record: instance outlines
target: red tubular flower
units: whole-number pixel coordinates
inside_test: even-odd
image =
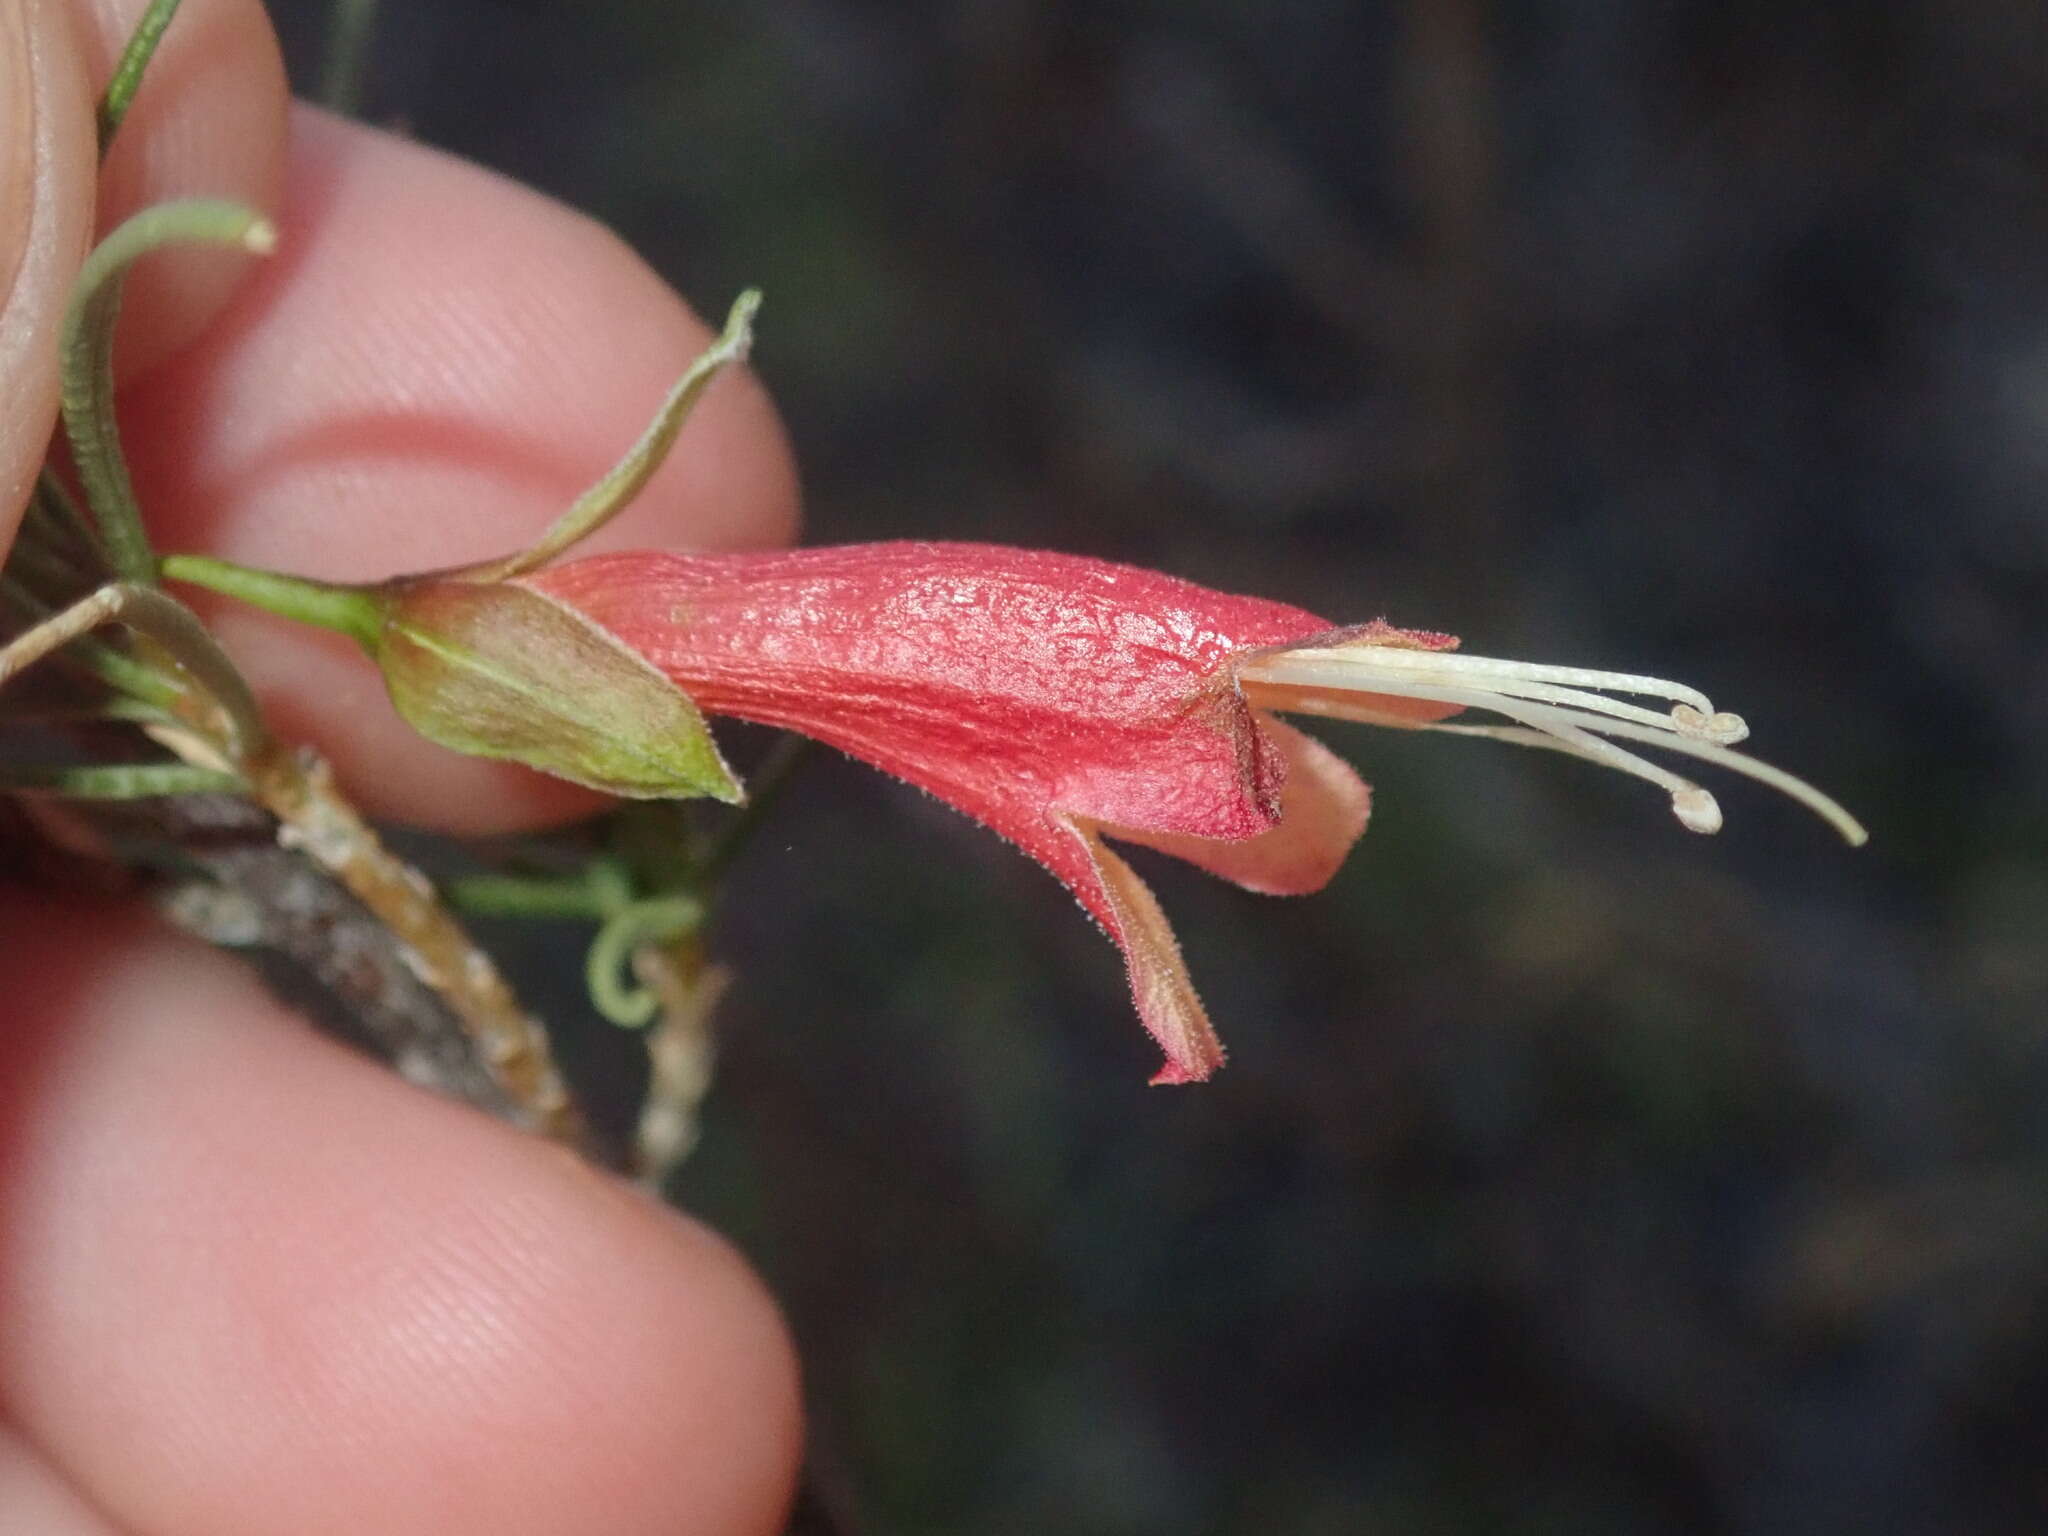
[[[664,457],[696,399],[723,366],[746,355],[758,292],[738,297],[719,341],[694,364],[626,455],[523,551],[464,570],[346,588],[189,555],[165,557],[163,572],[353,636],[379,663],[396,710],[428,739],[473,755],[517,761],[620,796],[741,796],[701,717],[722,714],[801,732],[923,788],[1010,839],[1064,882],[1123,950],[1139,1015],[1167,1057],[1155,1083],[1206,1079],[1224,1058],[1163,912],[1104,835],[1165,851],[1259,893],[1300,894],[1325,885],[1365,827],[1368,787],[1327,749],[1274,718],[1275,710],[1494,738],[1578,755],[1659,784],[1689,830],[1717,831],[1721,811],[1708,791],[1614,743],[1643,741],[1750,775],[1805,803],[1857,844],[1864,830],[1834,802],[1789,774],[1728,750],[1747,730],[1694,689],[1655,678],[1460,655],[1452,637],[1373,623],[1341,629],[1290,605],[1220,593],[1153,572],[1085,558],[991,546],[914,542],[733,555],[625,553],[547,565],[626,506]],[[1509,725],[1446,723],[1475,707],[1506,717]]]
[[[732,555],[632,553],[597,556],[515,578],[520,585],[581,615],[667,674],[702,711],[787,728],[825,742],[928,791],[1011,840],[1062,880],[1123,950],[1139,1015],[1167,1057],[1155,1083],[1206,1079],[1224,1056],[1154,896],[1102,836],[1154,847],[1263,894],[1304,894],[1324,886],[1366,825],[1370,792],[1346,763],[1266,711],[1277,708],[1407,727],[1464,730],[1588,756],[1663,784],[1686,826],[1711,831],[1720,819],[1710,795],[1602,738],[1643,738],[1759,776],[1808,802],[1859,842],[1862,829],[1800,781],[1725,750],[1744,728],[1692,690],[1651,679],[1455,656],[1451,637],[1373,624],[1345,629],[1286,604],[1218,593],[1159,573],[1066,555],[969,544],[899,543]],[[1441,726],[1443,718],[1475,705],[1509,716],[1515,726]],[[1654,695],[1676,702],[1669,716],[1603,696],[1595,688]]]
[[[1124,950],[1140,1017],[1167,1055],[1159,1083],[1205,1079],[1224,1058],[1166,920],[1149,890],[1100,834],[1162,848],[1261,893],[1308,893],[1327,882],[1365,826],[1370,795],[1354,772],[1320,745],[1249,705],[1235,682],[1232,659],[1262,647],[1285,647],[1331,630],[1328,622],[1287,605],[1215,593],[1168,576],[1071,556],[973,545],[906,543],[735,555],[603,555],[526,576],[523,583],[579,612],[667,672],[703,711],[799,731],[923,788],[998,832],[1053,871]]]

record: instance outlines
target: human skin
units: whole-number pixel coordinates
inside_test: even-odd
[[[765,1533],[779,1528],[800,1438],[795,1366],[783,1324],[758,1280],[720,1239],[550,1147],[423,1093],[315,1036],[231,961],[169,934],[141,910],[72,905],[0,885],[0,1531],[71,1533]],[[186,0],[116,146],[96,218],[101,231],[145,203],[181,193],[235,197],[275,211],[282,249],[260,268],[215,253],[156,257],[133,281],[122,330],[123,420],[139,493],[158,545],[339,578],[445,565],[514,548],[613,460],[710,334],[642,264],[596,225],[484,171],[287,103],[273,37],[255,0]],[[51,336],[95,219],[91,103],[143,0],[0,0],[0,386],[0,544],[10,537],[55,408]],[[584,792],[444,753],[410,735],[346,641],[208,607],[283,733],[315,742],[373,813],[460,833],[543,825],[589,807]],[[796,526],[796,482],[774,412],[749,376],[733,374],[710,392],[671,464],[594,546],[731,547],[787,541]]]

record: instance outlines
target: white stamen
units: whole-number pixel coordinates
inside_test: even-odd
[[[1323,690],[1320,696],[1272,698],[1272,707],[1403,728],[1437,730],[1547,748],[1594,761],[1656,784],[1670,794],[1675,817],[1690,830],[1710,834],[1722,826],[1719,805],[1706,789],[1618,746],[1605,736],[1643,742],[1719,765],[1774,787],[1827,820],[1852,846],[1868,840],[1866,830],[1840,805],[1801,779],[1727,748],[1748,735],[1741,716],[1719,711],[1697,690],[1656,678],[1355,642],[1254,656],[1243,661],[1237,674],[1257,704],[1261,688]],[[1328,694],[1400,697],[1488,710],[1519,723],[1513,726],[1421,722]],[[1592,692],[1597,688],[1673,700],[1669,715]]]
[[[1586,690],[1533,682],[1509,684],[1504,682],[1488,689],[1509,696],[1633,720],[1658,730],[1673,730],[1727,743],[1743,739],[1748,730],[1741,717],[1724,711],[1707,715],[1688,703],[1678,703],[1668,712],[1661,712]]]
[[[1705,716],[1688,704],[1678,704],[1671,711],[1671,722],[1680,733],[1730,745],[1745,740],[1749,733],[1747,725],[1741,716],[1724,711]]]
[[[1619,734],[1624,723],[1610,718],[1551,707],[1483,689],[1469,689],[1438,685],[1409,684],[1402,687],[1402,696],[1472,708],[1487,709],[1523,723],[1555,748],[1659,785],[1672,796],[1673,808],[1682,823],[1699,831],[1695,823],[1711,820],[1718,826],[1718,810],[1708,811],[1713,799],[1704,789],[1641,757],[1589,733],[1613,727]],[[1316,712],[1345,717],[1349,714],[1341,704],[1330,703]],[[1654,739],[1673,732],[1668,722],[1659,729],[1637,728]],[[1366,711],[1374,716],[1372,723],[1398,723],[1376,712]],[[1423,722],[1419,728],[1439,728]],[[1464,731],[1485,729],[1465,726]],[[1376,686],[1372,691],[1387,692]]]
[[[1280,656],[1296,658],[1369,658],[1373,670],[1454,673],[1464,682],[1493,677],[1511,685],[1520,682],[1547,682],[1582,688],[1659,697],[1690,704],[1709,717],[1715,712],[1707,696],[1688,686],[1650,676],[1478,656],[1455,651],[1431,651],[1355,641],[1343,645],[1284,652]]]

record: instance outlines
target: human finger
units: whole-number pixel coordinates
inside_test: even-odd
[[[98,166],[94,108],[148,0],[0,0],[0,387],[9,406],[0,419],[0,550],[4,550],[43,457],[56,411],[58,333],[75,272],[96,223],[101,233],[147,203],[200,193],[270,207],[281,175],[286,88],[276,43],[259,0],[187,0],[161,42],[104,166]],[[125,377],[145,370],[191,339],[223,304],[246,259],[228,252],[173,250],[139,265],[125,293],[116,367]]]
[[[66,293],[90,232],[94,179],[92,108],[86,49],[67,0],[0,0],[0,397],[7,405],[0,413],[0,553],[8,546],[46,450],[57,407],[57,340]]]
[[[0,1411],[74,1489],[124,1527],[166,1536],[344,1532],[752,1536],[773,1531],[788,1499],[799,1428],[788,1340],[760,1284],[718,1238],[553,1147],[426,1094],[304,1029],[231,960],[157,931],[141,914],[67,912],[17,893],[0,897],[0,932],[34,967],[14,968],[0,1016]]]

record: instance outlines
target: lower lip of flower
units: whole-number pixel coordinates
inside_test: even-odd
[[[1826,820],[1851,846],[1864,844],[1869,834],[1846,809],[1806,781],[1730,748],[1749,734],[1741,716],[1716,710],[1704,694],[1685,685],[1641,675],[1527,663],[1392,643],[1367,630],[1342,632],[1307,646],[1251,652],[1235,661],[1235,676],[1254,707],[1409,729],[1435,730],[1560,751],[1647,780],[1668,792],[1676,819],[1693,832],[1713,833],[1723,824],[1719,804],[1707,789],[1621,746],[1611,738],[1644,743],[1748,776],[1782,792]],[[1464,709],[1483,709],[1513,722],[1506,725],[1451,722],[1443,718]],[[1661,710],[1631,701],[1640,697],[1665,701]]]

